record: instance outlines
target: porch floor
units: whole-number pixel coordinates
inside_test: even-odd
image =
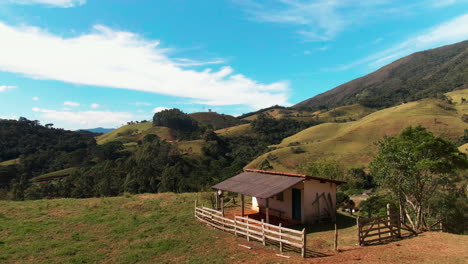
[[[278,216],[270,215],[269,218],[269,223],[273,225],[278,225],[281,223],[283,227],[287,227],[289,228],[296,227],[301,224],[300,221],[296,221],[291,219],[279,218]],[[262,220],[266,221],[266,216],[264,213],[254,210],[251,208],[246,206],[244,210],[244,216],[247,217],[260,221]],[[230,207],[226,208],[224,213],[226,218],[234,219],[236,215],[237,216],[241,216],[241,207],[239,206],[233,206],[235,207]]]

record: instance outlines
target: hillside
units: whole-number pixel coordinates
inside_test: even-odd
[[[189,114],[190,117],[197,121],[199,126],[204,127],[210,128],[216,130],[228,127],[236,126],[242,124],[243,122],[235,117],[230,115],[220,114],[219,114],[215,112],[196,112],[198,113],[193,113]]]
[[[182,194],[164,193],[162,194],[148,194],[108,198],[40,200],[20,202],[0,201],[0,262],[7,264],[12,263],[227,263],[362,263],[463,263],[468,257],[468,236],[432,232],[422,234],[417,237],[377,246],[362,247],[356,246],[354,218],[339,214],[339,247],[343,251],[338,253],[332,250],[334,232],[331,224],[323,224],[313,227],[309,227],[308,246],[316,256],[303,260],[298,253],[285,252],[289,259],[277,256],[278,248],[270,246],[265,247],[259,242],[248,242],[243,238],[210,228],[196,220],[193,215],[194,199],[202,199],[200,194]],[[239,244],[251,246],[251,250],[239,246]]]
[[[468,123],[462,121],[463,114],[468,114],[467,104],[462,104],[454,98],[455,105],[447,105],[442,100],[431,99],[423,100],[400,105],[375,112],[357,121],[342,123],[326,123],[306,129],[290,137],[286,138],[279,144],[274,146],[275,150],[268,152],[256,159],[246,167],[255,168],[266,159],[276,170],[285,171],[295,171],[297,165],[308,159],[315,160],[324,158],[333,159],[349,166],[359,166],[368,165],[376,151],[375,143],[385,136],[391,136],[399,134],[401,130],[408,126],[422,125],[437,135],[455,141],[464,134],[464,129],[468,129]],[[446,94],[450,97],[460,98],[467,94],[468,89]]]
[[[349,105],[337,107],[329,110],[318,110],[314,111],[300,110],[289,108],[270,108],[248,116],[242,119],[244,120],[251,121],[258,119],[257,118],[260,114],[264,114],[276,119],[287,118],[305,122],[315,120],[313,121],[330,122],[343,122],[355,120],[359,119],[375,111],[374,109],[363,106],[359,104],[352,104],[354,105]]]
[[[145,135],[154,134],[158,136],[162,139],[173,140],[173,137],[169,128],[163,127],[153,127],[152,122],[144,122],[146,123],[129,124],[116,129],[109,132],[96,138],[97,144],[102,144],[113,141],[119,141],[124,143],[135,142],[144,138]]]
[[[306,108],[333,107],[358,103],[375,108],[394,106],[402,102],[407,102],[435,96],[436,94],[448,92],[461,87],[468,87],[468,41],[462,42],[416,53],[409,55],[381,68],[374,72],[341,85],[335,88],[299,103],[292,107],[297,109]]]

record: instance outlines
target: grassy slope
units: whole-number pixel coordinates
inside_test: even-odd
[[[18,164],[20,163],[20,159],[18,158],[16,159],[9,160],[1,162],[0,161],[0,166],[6,166]]]
[[[274,247],[263,247],[259,242],[248,242],[243,238],[207,227],[193,218],[193,201],[200,198],[200,194],[174,194],[166,193],[107,198],[42,200],[21,202],[0,201],[0,263],[15,263],[254,263],[300,263],[304,260],[296,253],[284,253],[292,258],[287,259],[276,256],[278,249]],[[340,253],[332,252],[333,234],[333,224],[322,224],[308,227],[308,249],[318,253],[324,253],[326,257],[310,259],[305,262],[318,261],[322,263],[461,263],[467,258],[468,237],[437,233],[427,233],[414,238],[379,246],[356,247],[356,231],[353,218],[341,215],[338,220],[339,229],[339,248],[345,251]],[[250,245],[252,250],[241,248],[239,244]]]
[[[331,158],[350,166],[357,166],[368,165],[376,150],[375,142],[386,136],[397,135],[404,127],[421,125],[438,135],[453,140],[463,135],[464,129],[468,129],[468,123],[464,123],[460,118],[463,113],[468,113],[465,105],[455,105],[456,111],[445,110],[438,106],[441,102],[436,100],[424,100],[413,102],[385,109],[371,114],[357,121],[344,123],[327,123],[309,128],[283,140],[281,144],[277,145],[278,149],[274,150],[259,157],[246,167],[254,168],[267,157],[275,170],[288,171],[295,171],[296,166],[308,158],[314,160],[322,158]],[[299,147],[303,149],[305,153],[294,154],[288,145],[299,141]],[[457,93],[466,93],[466,89]]]
[[[255,134],[252,130],[250,124],[244,124],[219,130],[214,131],[220,136],[230,137],[241,136],[255,136]]]
[[[350,119],[355,120],[359,119],[375,111],[374,109],[368,108],[358,104],[352,104],[354,105],[343,106],[327,111],[322,110],[322,111],[311,112],[309,111],[302,111],[291,109],[285,109],[277,108],[264,111],[263,113],[277,119],[284,118],[289,118],[294,119],[300,121],[307,121],[316,120],[324,122],[346,121]],[[253,121],[258,117],[258,114],[247,117],[243,120]]]
[[[78,169],[75,167],[71,167],[73,168],[69,168],[61,170],[48,173],[32,178],[31,181],[36,182],[40,181],[45,180],[56,178],[60,178],[65,176],[69,176],[72,173]]]
[[[102,144],[107,143],[111,141],[121,141],[125,143],[130,142],[134,142],[141,139],[145,136],[149,134],[157,134],[160,138],[168,140],[172,140],[172,137],[170,133],[170,129],[165,127],[153,127],[151,122],[147,122],[145,123],[141,123],[123,126],[103,135],[97,137],[96,139],[98,144]]]
[[[202,155],[203,153],[202,149],[205,143],[205,140],[193,140],[189,141],[180,141],[176,143],[175,143],[180,151],[181,151],[188,154]]]

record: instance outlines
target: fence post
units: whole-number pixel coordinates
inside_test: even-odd
[[[264,223],[264,219],[261,220],[262,234],[262,240],[264,247],[266,244],[265,236]]]
[[[397,219],[398,236],[398,238],[401,238],[401,220],[400,215]]]
[[[357,220],[357,224],[358,238],[358,245],[360,246],[362,245],[361,238],[361,230],[359,221],[360,217],[359,215],[356,220]]]
[[[198,201],[196,198],[195,203],[194,214],[195,218],[197,215],[197,207]]]
[[[338,243],[338,230],[336,222],[335,223],[335,229],[334,244],[334,250],[337,251]]]
[[[282,231],[282,225],[283,224],[279,223],[279,234],[280,232],[279,237],[280,241],[279,242],[280,252],[283,252],[283,248],[282,237],[282,233],[281,235]]]
[[[388,224],[387,222],[388,226],[389,230],[390,230],[389,235],[391,237],[393,237],[392,228],[391,214],[391,210],[390,205],[391,204],[387,203],[387,208]]]
[[[247,222],[246,220],[247,226],[246,224],[247,228],[247,241],[250,241],[249,230],[249,216],[247,216]]]
[[[302,233],[302,242],[303,242],[301,255],[302,255],[303,258],[307,257],[306,256],[306,247],[307,241],[306,234],[306,230],[307,229],[303,228]]]
[[[237,235],[237,219],[238,218],[234,217],[234,233],[236,237]]]

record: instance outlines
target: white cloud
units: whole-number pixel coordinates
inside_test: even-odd
[[[296,29],[296,33],[300,35],[304,41],[328,41],[333,39],[345,29],[354,24],[358,24],[373,18],[397,14],[401,15],[403,9],[409,8],[407,4],[402,8],[395,9],[392,5],[392,1],[384,0],[313,0],[281,0],[260,2],[255,0],[245,0],[238,3],[250,17],[252,19],[257,21],[290,25]]]
[[[468,39],[468,13],[467,13],[433,27],[425,31],[387,49],[357,61],[331,69],[334,71],[340,71],[349,69],[361,65],[366,64],[374,69],[385,65],[393,61],[418,51],[463,41]]]
[[[268,84],[260,83],[241,74],[234,74],[234,70],[228,65],[216,71],[208,68],[200,71],[185,68],[180,65],[180,61],[168,57],[167,50],[159,47],[159,42],[142,39],[139,35],[129,32],[116,31],[101,25],[94,26],[93,32],[72,38],[65,38],[48,33],[36,27],[13,27],[0,22],[0,71],[21,73],[33,78],[55,80],[71,83],[86,85],[128,89],[188,98],[195,102],[211,105],[247,105],[253,108],[261,108],[276,104],[289,105],[288,100],[289,84],[286,80]]]
[[[163,107],[159,106],[161,107],[157,107],[152,110],[152,113],[156,113],[161,112],[161,111],[170,109],[171,108]]]
[[[133,103],[134,105],[139,106],[150,106],[151,104],[152,103],[142,102],[137,102]]]
[[[65,8],[77,6],[82,5],[86,3],[86,0],[6,0],[12,3],[18,4],[29,5],[39,4],[56,7],[61,7]]]
[[[80,106],[80,103],[71,101],[66,101],[62,104],[65,106],[69,106],[73,107]]]
[[[91,104],[91,108],[95,109],[99,107],[100,107],[100,105],[96,103],[92,103],[94,104]]]
[[[17,86],[5,85],[0,85],[0,92],[3,92],[8,90],[17,88]]]
[[[54,122],[58,122],[62,125],[69,129],[93,128],[96,127],[116,127],[121,125],[134,118],[131,113],[123,112],[99,111],[81,111],[77,112],[67,111],[60,111],[40,108],[34,107],[32,111],[39,113],[40,117],[44,120],[43,123],[51,121]]]
[[[32,97],[32,100],[37,101],[40,99],[39,97],[35,96],[36,97]]]

